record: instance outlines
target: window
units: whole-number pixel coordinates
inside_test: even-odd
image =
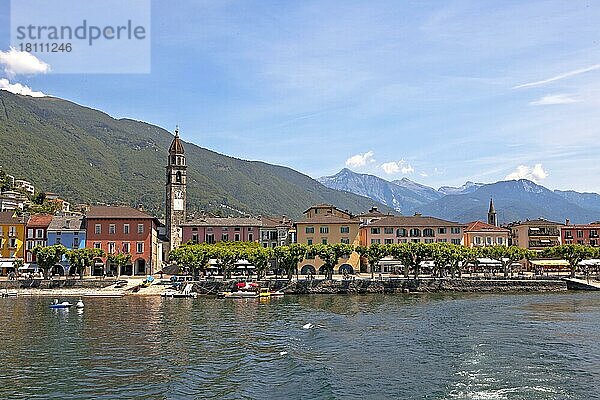
[[[101,234],[101,224],[95,224],[95,234]]]
[[[314,227],[306,227],[305,229],[305,233],[308,234],[313,234],[314,232]]]
[[[247,230],[249,232],[253,232],[253,227],[248,227]]]
[[[44,230],[42,229],[37,229],[36,232],[36,238],[43,238],[44,236]]]
[[[424,240],[426,244],[427,243],[434,243],[434,239],[428,238]]]
[[[447,241],[447,239],[443,238],[445,239],[439,239],[439,237],[436,241],[439,243],[446,243]]]
[[[55,244],[57,245],[61,244],[61,238],[57,236],[55,239]]]
[[[254,234],[250,233],[248,235],[248,241],[251,242],[253,241],[253,235]]]
[[[322,238],[322,244],[327,244],[327,238]]]
[[[475,239],[474,242],[477,245],[481,245],[482,243],[482,238],[478,236],[477,236],[473,239]]]
[[[234,241],[240,241],[240,235],[239,233],[235,233],[234,236]]]
[[[199,242],[199,235],[196,233],[195,232],[192,236],[192,242],[197,243]]]
[[[128,242],[124,242],[123,245],[123,252],[127,254],[128,253],[130,252],[130,243]]]
[[[143,253],[144,251],[144,243],[142,242],[137,242],[137,244],[136,249],[138,254]]]
[[[221,241],[228,241],[228,233],[222,233]]]
[[[213,227],[207,227],[206,230],[208,232],[213,232]],[[197,228],[193,228],[196,229],[197,231]]]
[[[381,239],[371,239],[371,244],[379,244],[381,243]]]
[[[116,225],[114,224],[109,224],[109,229],[108,233],[112,235],[114,235],[116,232]]]
[[[234,230],[236,232],[240,232],[241,230],[241,228],[239,227],[235,227]]]
[[[583,238],[584,234],[583,236],[583,231],[581,230],[577,230],[577,238]]]
[[[138,224],[138,226],[137,230],[138,234],[140,234],[144,233],[144,224]]]
[[[228,231],[228,227],[224,227],[223,226],[222,231],[227,232]]]
[[[27,238],[33,238],[34,234],[34,230],[32,229],[27,229]]]
[[[9,236],[16,236],[16,228],[14,226],[10,226],[12,227],[9,227]],[[0,235],[2,234],[1,227],[0,229]]]
[[[398,237],[404,237],[408,236],[407,231],[407,230],[403,228],[399,228],[398,230],[397,228],[396,235]]]
[[[496,239],[498,245],[503,245],[504,243],[503,238],[501,237],[497,237],[497,241]]]
[[[569,231],[565,231],[565,238],[573,238],[572,231],[568,230]]]
[[[493,238],[491,237],[486,237],[486,244],[488,245],[492,245],[493,243]]]
[[[392,239],[385,239],[384,242],[386,244],[393,244],[394,242],[394,240]]]
[[[340,242],[345,244],[349,244],[350,243],[349,238],[341,238],[341,241]]]
[[[416,228],[412,228],[411,230],[410,228],[410,236],[413,237],[419,237],[421,236],[421,232],[420,230]]]
[[[214,234],[210,233],[211,234],[206,234],[205,239],[206,242],[210,244],[214,244],[215,242]]]
[[[125,234],[129,234],[130,232],[130,225],[128,224],[124,224],[123,229],[123,233]]]
[[[407,239],[399,239],[398,238],[397,243],[407,243]]]
[[[380,234],[380,228],[378,228],[372,227],[371,230],[371,234]]]
[[[385,229],[384,227],[384,234],[392,234],[394,233],[394,229],[390,227],[386,227]]]
[[[328,234],[329,232],[329,227],[320,227],[320,233],[323,234]]]
[[[350,231],[349,227],[347,226],[342,226],[340,229],[340,233],[344,234],[348,234]]]
[[[17,247],[17,243],[16,238],[10,238],[9,241],[9,248],[15,249]]]
[[[420,239],[411,239],[411,242],[415,243],[419,243],[420,241]]]
[[[435,236],[435,232],[434,229],[428,228],[427,228],[423,230],[423,236],[428,237],[433,237]]]
[[[307,239],[307,243],[308,245],[312,245],[313,243],[313,239]]]
[[[443,227],[439,227],[441,228],[438,228],[438,234],[446,234],[447,232],[447,228]]]
[[[26,258],[27,262],[31,263],[33,260],[32,253],[27,253],[27,254]]]
[[[73,240],[73,248],[78,248],[80,243],[80,242],[78,237],[74,237]]]
[[[114,254],[116,249],[116,245],[115,242],[109,242],[108,245],[108,253],[110,254]]]
[[[451,227],[451,233],[454,234],[460,234],[461,232],[461,228],[459,227]]]
[[[460,245],[461,243],[461,239],[451,239],[451,243],[456,245]],[[458,228],[457,228],[455,229],[460,229]],[[454,229],[453,227],[452,229]]]
[[[100,249],[101,247],[101,243],[99,242],[95,242],[94,244],[94,248],[96,249]]]

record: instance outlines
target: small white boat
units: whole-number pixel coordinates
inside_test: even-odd
[[[218,293],[218,297],[227,298],[258,298],[259,296],[260,295],[256,292],[250,291],[238,291],[234,292],[222,292]]]
[[[7,290],[5,291],[0,293],[0,297],[4,298],[11,297],[17,297],[18,295],[18,293],[16,292],[10,292]]]
[[[161,297],[168,298],[197,298],[197,294],[196,292],[192,292],[186,293],[173,290],[167,290],[161,294]]]
[[[48,306],[52,309],[62,309],[69,308],[73,306],[74,305],[68,302],[69,301],[64,301],[59,303],[58,300],[55,299],[53,303]]]
[[[84,307],[84,304],[81,298],[77,301],[76,308],[81,309],[85,308]]]

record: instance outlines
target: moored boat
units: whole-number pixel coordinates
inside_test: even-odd
[[[69,308],[73,306],[74,305],[68,302],[69,301],[64,301],[59,303],[58,300],[55,299],[53,303],[49,305],[50,308],[55,309],[62,309]]]

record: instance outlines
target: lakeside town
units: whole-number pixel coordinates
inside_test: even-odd
[[[376,206],[357,215],[329,204],[312,205],[306,210],[302,219],[294,221],[285,216],[233,217],[201,216],[189,219],[186,212],[187,167],[184,146],[177,129],[167,154],[166,179],[166,217],[163,221],[143,210],[125,206],[85,205],[73,210],[71,204],[52,193],[38,193],[30,182],[6,175],[7,184],[0,196],[0,274],[6,279],[76,277],[93,279],[111,277],[146,277],[188,274],[196,277],[249,278],[258,279],[271,276],[335,279],[380,279],[385,276],[424,277],[501,276],[505,278],[565,274],[574,277],[578,272],[589,279],[590,274],[597,274],[600,263],[600,220],[583,225],[539,219],[513,222],[500,227],[492,198],[488,210],[482,210],[483,219],[464,224],[418,214],[406,216],[383,213]]]

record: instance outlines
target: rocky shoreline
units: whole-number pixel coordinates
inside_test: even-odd
[[[355,295],[376,293],[385,294],[414,293],[433,293],[456,292],[474,293],[478,292],[489,293],[514,292],[554,292],[567,290],[567,283],[561,279],[475,279],[463,278],[461,279],[396,279],[374,280],[369,279],[329,280],[321,279],[297,280],[273,279],[261,281],[261,285],[290,294],[304,295],[311,294],[334,294]],[[71,296],[160,295],[170,285],[154,285],[136,292],[128,290],[117,290],[112,287],[118,282],[112,279],[100,280],[33,280],[4,281],[0,282],[0,291],[13,291],[21,295],[30,295],[51,296],[56,295]],[[201,295],[215,295],[219,292],[235,290],[235,280],[229,281],[204,281],[194,282],[194,290]]]

